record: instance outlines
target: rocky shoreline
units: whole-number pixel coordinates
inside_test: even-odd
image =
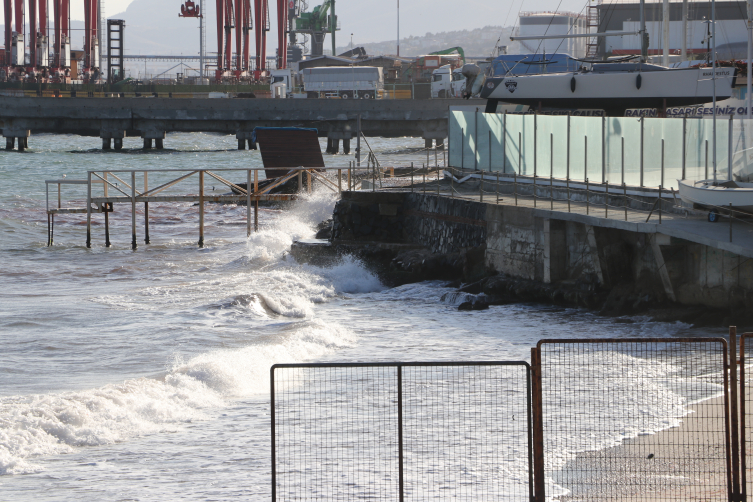
[[[665,293],[651,286],[651,281],[618,284],[608,290],[594,285],[593,281],[562,281],[550,284],[514,277],[488,270],[484,265],[484,247],[469,248],[453,253],[434,253],[420,246],[403,246],[381,242],[353,242],[331,241],[331,222],[322,222],[317,235],[320,245],[295,245],[291,251],[297,260],[325,265],[347,255],[357,258],[387,286],[394,287],[411,283],[433,280],[445,281],[459,293],[464,295],[458,310],[484,310],[490,306],[517,303],[537,303],[574,308],[584,308],[605,316],[614,317],[646,316],[655,321],[668,322],[678,321],[701,327],[753,326],[753,313],[676,304],[667,299]],[[626,318],[623,322],[633,322]]]

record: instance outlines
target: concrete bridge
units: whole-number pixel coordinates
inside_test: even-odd
[[[162,147],[167,132],[209,132],[237,135],[239,149],[244,149],[247,141],[251,147],[251,132],[256,126],[277,127],[308,127],[318,129],[320,137],[328,137],[332,149],[339,150],[339,141],[343,139],[343,146],[347,154],[351,138],[356,136],[358,116],[364,136],[385,137],[421,137],[429,147],[434,139],[441,146],[447,136],[449,107],[460,105],[484,106],[484,100],[439,99],[433,100],[251,99],[238,98],[222,99],[122,98],[34,98],[0,97],[0,128],[6,140],[6,149],[13,149],[17,141],[19,151],[28,147],[28,137],[33,133],[75,134],[103,138],[103,149],[122,148],[123,137],[143,137],[145,148]]]

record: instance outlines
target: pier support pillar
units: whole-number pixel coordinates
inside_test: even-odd
[[[327,146],[325,152],[329,154],[333,153],[332,152],[332,139],[328,138],[327,141]]]
[[[13,137],[6,137],[6,145],[5,149],[8,150],[13,150],[15,146],[15,138]]]
[[[249,150],[256,150],[257,148],[256,143],[252,140],[254,140],[253,134],[253,130],[237,130],[236,135],[238,150],[245,150],[247,144]]]
[[[439,138],[437,139],[436,140],[436,148],[439,150],[444,150],[445,148],[444,138]]]
[[[17,140],[18,151],[24,151],[28,146],[28,137],[30,134],[30,130],[19,128],[12,128],[8,127],[3,130],[3,134],[6,138],[6,150],[13,150]]]
[[[656,261],[656,264],[663,287],[668,298],[672,301],[676,301],[676,298],[671,281],[668,273],[660,246],[663,242],[668,244],[669,239],[666,235],[660,234],[653,234],[648,236],[650,241],[652,250]]]
[[[246,144],[246,140],[244,139],[238,139],[237,142],[238,146],[238,150],[245,150]]]
[[[103,127],[100,131],[100,137],[102,140],[102,150],[110,150],[112,142],[114,143],[115,150],[121,150],[123,138],[125,137],[125,130],[121,129],[117,126],[108,125],[107,127]]]
[[[150,138],[144,138],[143,141],[143,149],[151,149],[152,147],[152,139]]]
[[[257,146],[255,142],[254,142],[250,139],[247,140],[248,144],[248,149],[251,150],[257,150]]]
[[[111,138],[102,138],[102,150],[110,150],[112,141]]]
[[[350,139],[343,139],[343,153],[347,155],[348,154],[350,153]]]
[[[122,150],[123,146],[123,139],[121,138],[114,138],[113,140],[114,146],[114,150],[118,151]]]
[[[26,137],[18,137],[18,151],[21,152],[25,151],[28,145]]]
[[[161,138],[155,138],[155,148],[159,149],[163,149],[164,147],[164,140]]]
[[[586,225],[585,228],[587,236],[588,250],[592,262],[592,266],[597,277],[598,281],[601,286],[605,285],[596,239],[594,227],[590,225]]]
[[[425,149],[431,149],[433,146],[433,140],[431,139],[425,139]]]
[[[332,139],[332,153],[334,154],[338,154],[340,149],[340,140],[338,139]]]

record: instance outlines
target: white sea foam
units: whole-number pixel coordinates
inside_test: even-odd
[[[234,350],[216,350],[184,360],[178,357],[162,378],[138,378],[89,390],[47,395],[15,396],[0,399],[0,474],[20,474],[40,471],[42,467],[37,463],[39,457],[71,452],[76,448],[110,444],[145,434],[176,430],[183,424],[209,418],[230,399],[268,392],[269,385],[269,367],[276,362],[298,362],[321,356],[333,350],[351,344],[354,339],[350,332],[336,324],[316,321],[306,321],[289,330],[288,334],[275,337],[271,343],[261,343]]]

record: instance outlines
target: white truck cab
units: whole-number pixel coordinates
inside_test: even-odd
[[[431,93],[431,98],[440,98],[461,97],[465,82],[465,77],[463,76],[460,68],[453,70],[449,64],[436,69],[432,72]]]
[[[270,71],[270,88],[273,98],[288,98],[293,90],[292,73],[290,69],[276,69]]]

